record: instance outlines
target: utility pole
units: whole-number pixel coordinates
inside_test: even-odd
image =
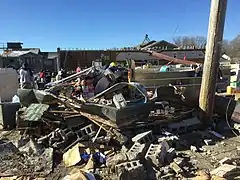
[[[206,127],[212,123],[212,119],[214,104],[216,88],[217,76],[219,68],[220,55],[221,51],[223,34],[224,28],[225,19],[227,4],[227,0],[212,0],[211,3],[208,32],[208,36],[204,63],[202,80],[200,94],[199,98],[200,116],[201,121]]]

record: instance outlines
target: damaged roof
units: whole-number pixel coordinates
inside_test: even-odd
[[[25,49],[14,51],[7,51],[2,54],[2,57],[19,57],[23,55],[31,53],[37,55],[40,53],[40,49],[38,48],[33,48],[31,49]]]

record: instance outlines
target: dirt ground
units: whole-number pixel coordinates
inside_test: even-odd
[[[192,165],[197,169],[207,169],[210,171],[218,167],[219,165],[219,161],[226,157],[230,159],[235,159],[234,163],[239,166],[240,162],[240,136],[233,136],[230,130],[226,133],[220,133],[225,136],[225,139],[221,139],[207,133],[207,131],[198,131],[182,135],[178,141],[175,146],[177,154],[182,154],[183,157],[188,158]],[[2,167],[0,167],[1,171],[0,174],[6,170],[6,166],[10,166],[14,168],[16,166],[21,166],[21,174],[13,174],[17,176],[26,174],[24,175],[31,176],[33,180],[39,177],[38,173],[34,172],[34,167],[23,165],[27,163],[22,158],[21,154],[15,154],[13,157],[4,157],[9,159],[9,164],[4,164],[0,163]],[[61,155],[56,154],[53,158],[53,168],[52,172],[42,178],[54,180],[58,180],[64,177],[73,169],[79,167],[66,168],[61,161]],[[0,134],[0,140],[15,142],[20,138],[19,132],[13,131],[2,131]],[[212,139],[212,145],[204,145],[203,140],[206,139]],[[190,145],[192,145],[200,149],[199,151],[195,152],[191,149]],[[240,173],[235,175],[236,179],[240,179]],[[1,162],[6,162],[5,160]]]

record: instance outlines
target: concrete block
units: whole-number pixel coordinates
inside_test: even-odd
[[[227,178],[231,173],[237,170],[237,167],[233,165],[225,164],[224,164],[219,167],[211,171],[211,175],[215,175],[221,177]]]
[[[84,136],[85,135],[89,135],[90,137],[97,132],[93,130],[93,124],[90,124],[82,128],[81,129],[82,135]]]
[[[152,131],[146,131],[148,132],[141,133],[132,138],[132,139],[133,142],[137,142],[141,144],[150,143],[154,141],[154,137],[153,136]]]
[[[179,139],[178,136],[172,135],[168,136],[159,136],[158,139],[158,143],[160,143],[164,141],[168,143],[170,147],[175,147]]]
[[[144,158],[144,156],[146,152],[146,146],[145,144],[141,144],[137,142],[133,144],[133,145],[127,153],[127,155],[130,161],[131,160],[135,160]]]
[[[188,132],[191,132],[200,128],[198,127],[201,125],[200,120],[196,117],[192,117],[194,118],[187,119],[177,123],[173,123],[168,125],[168,130],[173,133],[177,133],[180,134]]]
[[[151,144],[145,156],[145,159],[152,164],[158,167],[162,165],[164,162],[165,157],[167,153],[167,151],[166,147],[161,144]]]
[[[144,167],[140,162],[139,160],[135,161],[132,161],[124,163],[123,163],[116,165],[116,171],[118,175],[118,176],[125,177],[121,179],[144,179],[142,180],[146,179],[146,174],[144,168]]]
[[[117,94],[113,96],[113,101],[117,109],[122,109],[120,108],[126,107],[127,104],[125,99],[121,93]]]

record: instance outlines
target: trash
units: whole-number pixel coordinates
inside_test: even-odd
[[[198,151],[197,147],[196,147],[192,145],[190,147],[191,151],[196,152]]]
[[[179,167],[179,165],[174,162],[173,161],[170,165],[170,168],[173,169],[176,174],[180,174],[184,171]]]
[[[204,143],[207,145],[214,145],[213,141],[210,139],[204,139]]]
[[[93,158],[96,163],[99,164],[106,164],[106,157],[103,153],[99,152],[97,152],[93,154]]]
[[[210,133],[217,137],[221,139],[225,139],[225,137],[218,133],[212,130],[209,130]]]
[[[90,155],[86,153],[85,156],[86,154],[87,163],[83,169],[82,170],[86,171],[93,170],[95,165],[92,153],[91,155]]]
[[[20,101],[19,97],[16,95],[14,95],[12,99],[12,103],[19,103]]]
[[[68,167],[75,165],[81,161],[81,157],[80,153],[79,144],[77,144],[74,146],[66,152],[63,155],[63,160],[64,164]]]
[[[88,161],[90,158],[90,154],[86,153],[88,152],[84,152],[81,154],[81,158],[84,162],[88,162]]]

